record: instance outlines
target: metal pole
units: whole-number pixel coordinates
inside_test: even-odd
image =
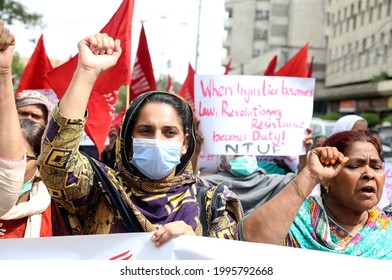
[[[197,34],[196,49],[195,66],[195,72],[197,72],[197,68],[199,52],[199,45],[200,29],[200,25],[201,9],[201,0],[199,0],[199,6],[198,17]]]

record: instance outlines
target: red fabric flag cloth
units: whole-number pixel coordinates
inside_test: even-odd
[[[195,112],[194,97],[194,80],[195,72],[190,63],[189,62],[188,69],[188,73],[186,78],[179,92],[179,95],[185,99],[190,105],[194,113]]]
[[[313,72],[314,56],[312,56],[310,65],[309,66],[308,73],[307,77],[310,78],[312,77],[313,73]]]
[[[168,73],[168,82],[166,91],[170,93],[175,93],[171,78],[171,77]]]
[[[118,130],[120,126],[122,120],[125,113],[125,105],[123,108],[115,118],[113,121],[113,125],[115,126],[116,130]]]
[[[232,58],[231,57],[225,68],[225,70],[224,75],[228,75],[229,71],[230,71],[230,67],[232,62]]]
[[[308,43],[284,65],[274,74],[274,76],[278,76],[299,77],[305,77],[305,79],[308,75],[307,65],[308,49]]]
[[[278,57],[276,54],[269,63],[265,71],[264,72],[264,76],[273,76],[275,71],[276,66]]]
[[[130,91],[130,102],[134,99],[139,95],[145,92],[151,91],[157,89],[156,81],[154,76],[152,63],[145,33],[144,27],[142,24],[140,35],[138,48],[134,65],[132,72]]]
[[[113,118],[114,113],[118,96],[118,91],[121,86],[130,84],[130,63],[131,35],[132,21],[134,6],[134,0],[124,0],[117,11],[106,25],[100,32],[107,34],[115,39],[120,39],[121,43],[122,53],[116,65],[99,76],[93,88],[87,107],[89,113],[85,130],[88,135],[96,145],[100,155],[103,151]],[[47,74],[47,79],[52,88],[60,99],[64,94],[71,80],[77,64],[78,56],[76,55],[67,62],[56,68]]]
[[[44,42],[43,35],[41,35],[34,51],[25,69],[21,78],[17,89],[16,94],[24,90],[32,89],[36,90],[43,89],[51,89],[51,87],[44,77],[45,75],[53,69],[53,67],[48,57],[44,46]]]

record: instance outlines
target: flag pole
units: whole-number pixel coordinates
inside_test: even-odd
[[[197,31],[196,51],[195,64],[195,72],[197,72],[198,62],[199,50],[200,32],[200,26],[201,8],[201,0],[199,0],[198,14]]]
[[[126,99],[125,108],[127,109],[129,107],[130,103],[130,85],[126,85]]]

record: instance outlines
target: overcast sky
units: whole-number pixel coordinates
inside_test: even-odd
[[[137,49],[141,26],[140,22],[143,21],[148,42],[156,79],[162,74],[170,73],[175,80],[182,83],[186,77],[189,63],[195,68],[199,0],[135,0],[132,37],[132,62]],[[77,53],[77,42],[87,35],[99,32],[106,24],[121,4],[122,0],[50,0],[18,0],[32,12],[37,12],[43,15],[44,29],[25,30],[24,26],[16,25],[11,27],[16,37],[17,43],[16,50],[26,56],[30,56],[34,50],[35,43],[30,42],[31,38],[37,40],[42,33],[44,37],[44,43],[49,58],[66,59]],[[224,8],[224,0],[201,0],[201,8],[199,40],[199,57],[197,67],[197,74],[223,74],[224,69],[221,65],[221,61],[226,53],[222,47],[222,43],[225,37],[223,26],[226,15]],[[167,61],[171,61],[171,68],[167,67]]]

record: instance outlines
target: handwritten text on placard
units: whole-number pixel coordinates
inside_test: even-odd
[[[196,115],[200,120],[200,129],[204,136],[203,152],[215,154],[245,154],[268,155],[294,155],[303,154],[303,141],[312,116],[313,107],[314,87],[315,80],[311,78],[267,77],[259,76],[236,76],[232,75],[218,76],[195,75],[195,103]]]

